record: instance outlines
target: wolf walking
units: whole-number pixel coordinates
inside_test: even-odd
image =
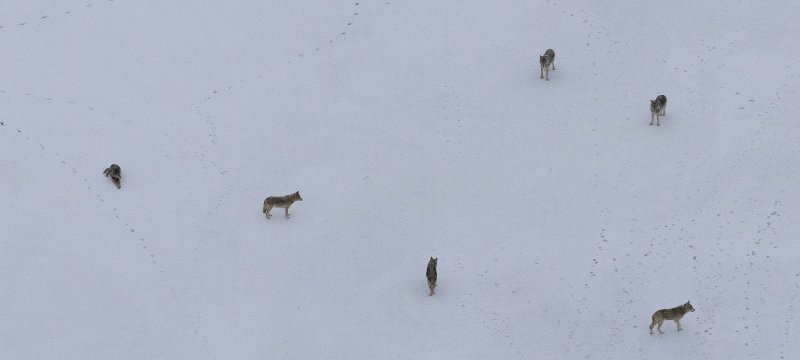
[[[555,56],[553,49],[547,49],[544,55],[540,55],[540,78],[544,78],[549,82],[549,70],[551,65],[553,70],[555,70],[554,64],[554,60]]]
[[[285,210],[285,216],[287,219],[290,217],[289,212],[289,208],[294,202],[303,200],[300,195],[298,190],[297,192],[284,196],[277,197],[273,196],[268,197],[264,200],[262,213],[266,214],[267,219],[271,218],[270,212],[273,207],[284,208]]]
[[[677,329],[678,331],[682,330],[680,319],[688,312],[694,312],[695,310],[688,300],[685,304],[671,309],[662,309],[655,312],[652,316],[652,321],[649,327],[650,331],[650,334],[653,334],[653,328],[657,325],[657,329],[660,334],[664,333],[661,329],[664,320],[673,320],[677,325]]]
[[[436,269],[438,261],[438,258],[429,257],[430,259],[427,266],[426,275],[430,292],[429,291],[429,296],[433,295],[435,290],[437,279],[437,271]]]
[[[665,95],[658,95],[655,100],[650,100],[651,119],[651,123],[648,125],[653,125],[653,119],[655,118],[657,126],[660,126],[660,116],[665,116],[665,110],[667,103],[667,99]]]
[[[105,169],[103,173],[106,177],[110,176],[112,181],[118,190],[119,189],[121,188],[121,168],[116,164],[112,164],[107,168]]]

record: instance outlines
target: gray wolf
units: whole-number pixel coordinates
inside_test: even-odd
[[[664,332],[660,330],[664,320],[673,320],[677,325],[677,331],[683,330],[679,321],[687,312],[694,312],[695,310],[688,300],[686,303],[680,306],[674,308],[668,309],[662,309],[655,312],[652,316],[652,321],[649,327],[650,329],[650,334],[653,334],[653,329],[656,324],[658,325],[657,329],[661,335]]]
[[[433,296],[436,285],[437,279],[437,271],[436,269],[438,261],[438,258],[429,257],[430,259],[427,266],[426,275],[430,291],[429,296]]]
[[[298,190],[297,192],[284,196],[278,196],[280,197],[272,196],[268,197],[264,200],[262,212],[266,214],[267,219],[271,218],[270,210],[274,207],[281,208],[285,208],[285,216],[287,219],[290,217],[289,212],[289,208],[294,202],[303,200],[300,195]]]
[[[665,115],[665,109],[667,104],[667,100],[666,96],[662,95],[658,95],[655,100],[651,100],[650,108],[651,112],[651,121],[650,125],[653,125],[653,118],[655,117],[656,122],[657,126],[660,126],[660,116]]]
[[[553,49],[547,49],[544,55],[540,55],[540,78],[544,78],[549,82],[549,69],[552,65],[552,69],[555,70],[554,64],[554,60],[555,56]]]
[[[107,168],[103,172],[106,177],[110,176],[112,181],[117,188],[118,189],[122,188],[121,187],[121,168],[116,164],[112,164]]]

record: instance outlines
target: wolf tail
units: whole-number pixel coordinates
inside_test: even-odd
[[[266,200],[262,208],[262,213],[266,213],[267,209]]]

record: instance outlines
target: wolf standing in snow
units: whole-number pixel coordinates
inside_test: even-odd
[[[667,99],[665,95],[658,95],[655,100],[651,100],[650,108],[651,112],[651,123],[648,125],[653,125],[653,118],[655,118],[657,126],[660,126],[660,116],[665,115],[665,110],[667,102]]]
[[[266,214],[267,219],[271,218],[270,212],[273,207],[284,208],[285,210],[285,216],[287,219],[290,217],[289,212],[289,208],[294,202],[303,200],[300,195],[298,190],[297,192],[284,196],[277,197],[273,196],[268,197],[264,200],[262,212]]]
[[[118,189],[122,188],[121,187],[121,168],[116,164],[112,164],[107,168],[103,172],[106,177],[110,176],[112,181],[117,188]]]
[[[554,63],[554,59],[555,55],[553,49],[547,49],[544,55],[540,55],[540,78],[544,78],[549,82],[549,69],[552,65],[552,69],[555,70]]]
[[[427,266],[426,275],[430,292],[428,296],[433,296],[436,285],[437,279],[437,271],[436,269],[438,261],[438,258],[429,257],[430,259]]]
[[[660,334],[664,334],[661,328],[664,320],[673,320],[677,325],[677,331],[683,330],[679,321],[688,312],[694,312],[695,310],[688,300],[685,304],[671,309],[662,309],[655,312],[652,316],[652,321],[649,326],[650,334],[653,334],[653,328],[657,325],[657,329]]]

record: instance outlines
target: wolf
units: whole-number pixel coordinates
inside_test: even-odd
[[[289,212],[289,208],[294,202],[303,200],[300,195],[298,190],[297,192],[284,196],[277,197],[273,196],[268,197],[264,200],[262,212],[266,214],[267,219],[271,218],[270,212],[273,207],[284,208],[285,210],[285,216],[287,219],[290,217]]]
[[[665,115],[665,110],[667,103],[667,99],[665,95],[658,95],[655,100],[651,100],[650,108],[651,112],[651,121],[650,125],[653,125],[653,118],[655,117],[656,122],[657,126],[660,126],[660,116]]]
[[[552,65],[552,69],[555,70],[554,64],[554,60],[555,56],[553,49],[546,49],[545,54],[540,56],[540,78],[544,78],[549,82],[549,69]]]
[[[103,172],[106,177],[111,177],[112,182],[113,182],[117,189],[121,189],[121,168],[116,164],[112,164],[107,168]]]
[[[433,296],[436,285],[437,279],[437,271],[436,269],[438,261],[438,258],[429,257],[430,259],[427,266],[426,275],[430,292],[428,296]]]
[[[668,309],[662,309],[655,312],[652,316],[652,321],[649,327],[650,331],[650,334],[653,334],[653,329],[656,324],[659,326],[657,328],[660,334],[664,333],[661,329],[664,320],[673,320],[677,325],[677,331],[683,330],[679,321],[687,312],[694,312],[695,310],[688,300],[686,303],[680,306],[674,308]]]

